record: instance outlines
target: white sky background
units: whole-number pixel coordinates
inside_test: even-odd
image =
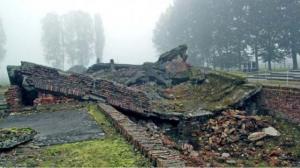
[[[0,16],[2,19],[7,39],[7,43],[6,47],[7,51],[6,57],[1,65],[1,76],[6,73],[5,66],[13,64],[18,65],[21,60],[39,63],[46,64],[43,55],[42,47],[40,42],[41,36],[41,19],[47,12],[56,12],[60,14],[64,14],[71,10],[82,10],[88,12],[93,15],[95,13],[100,13],[102,17],[103,21],[106,40],[104,51],[104,62],[108,62],[112,58],[118,63],[123,63],[140,64],[147,61],[155,62],[158,54],[153,46],[152,39],[153,31],[155,24],[159,18],[160,14],[166,10],[172,2],[172,0],[0,0]],[[91,60],[90,64],[92,64],[95,60]]]

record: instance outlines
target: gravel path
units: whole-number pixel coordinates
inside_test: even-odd
[[[41,146],[58,144],[67,143],[100,138],[104,136],[103,132],[94,119],[88,114],[86,110],[68,110],[70,111],[51,112],[35,113],[29,114],[11,115],[6,118],[0,122],[0,128],[5,128],[18,127],[16,128],[25,127],[29,127],[35,129],[38,133],[35,137],[34,144]]]

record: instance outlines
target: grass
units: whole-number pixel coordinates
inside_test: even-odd
[[[267,117],[267,118],[272,121],[272,125],[273,125],[281,132],[281,136],[279,137],[278,141],[273,141],[273,143],[270,143],[269,147],[281,145],[279,144],[281,143],[287,139],[289,139],[294,140],[295,144],[295,146],[293,146],[285,148],[286,151],[290,152],[299,159],[300,159],[300,129],[299,125],[294,124],[283,119],[278,118],[274,118],[270,116]]]
[[[300,82],[295,81],[291,81],[287,82],[288,81],[272,80],[260,80],[252,79],[247,81],[250,81],[248,82],[254,83],[270,86],[286,87],[293,87],[300,88]]]
[[[58,167],[111,167],[130,167],[143,166],[147,165],[142,156],[134,152],[131,146],[128,144],[121,138],[115,137],[117,138],[106,138],[102,140],[90,141],[68,144],[54,146],[49,148],[43,152],[44,161],[42,162],[40,166],[45,167],[49,167],[53,166]]]
[[[243,78],[247,78],[248,74],[244,72],[240,71],[228,71],[227,73],[238,76]]]
[[[93,140],[67,144],[57,145],[39,149],[38,151],[28,152],[33,154],[28,155],[26,154],[16,159],[16,163],[7,164],[12,166],[17,164],[17,167],[23,166],[30,167],[37,167],[35,166],[44,167],[150,167],[150,162],[139,153],[135,151],[131,145],[119,134],[118,134],[104,115],[95,105],[89,105],[88,109],[90,114],[94,117],[98,124],[99,124],[106,134],[103,139]]]
[[[288,82],[284,80],[266,80],[252,79],[248,79],[249,82],[252,83],[265,85],[276,86],[282,86],[295,87],[299,88],[300,86],[300,82],[294,81],[288,81]],[[242,77],[247,78],[247,76],[252,73],[247,73],[239,71],[230,71],[229,74],[236,75]],[[284,69],[276,69],[271,72],[285,72],[288,70]],[[268,71],[260,70],[259,73],[268,73]],[[256,73],[257,75],[257,72]]]
[[[291,70],[288,68],[275,68],[273,67],[271,71],[272,72],[285,72]],[[259,70],[260,74],[261,73],[269,72],[269,70],[263,67],[262,66]]]

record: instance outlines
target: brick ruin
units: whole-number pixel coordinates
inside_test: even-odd
[[[12,85],[12,87],[11,85],[7,91],[6,91],[5,95],[7,104],[10,108],[11,111],[17,111],[23,107],[22,96],[22,92],[20,87],[16,85]]]
[[[187,137],[195,130],[201,130],[205,121],[229,109],[255,110],[260,109],[267,110],[269,114],[285,118],[296,123],[300,123],[300,90],[296,88],[264,87],[249,84],[244,79],[224,73],[203,71],[192,67],[186,63],[186,46],[181,46],[161,55],[156,63],[146,63],[142,65],[115,64],[113,60],[109,64],[99,63],[92,66],[84,73],[67,72],[45,66],[27,62],[21,62],[21,66],[8,66],[8,72],[10,81],[12,85],[6,93],[7,102],[12,111],[20,111],[25,105],[37,106],[46,104],[61,104],[69,102],[90,101],[96,102],[117,129],[137,148],[154,161],[159,166],[171,166],[180,167],[186,165],[183,157],[178,151],[166,147],[161,138],[153,136],[148,126],[142,125],[128,117],[141,115],[150,120],[160,118],[156,121],[175,123],[178,134],[178,138]],[[186,109],[184,103],[194,108]],[[157,109],[157,102],[162,108]],[[192,102],[195,98],[199,102]],[[254,105],[256,109],[251,109]]]
[[[124,86],[110,81],[99,79],[95,79],[85,75],[72,73],[68,73],[52,68],[26,62],[22,62],[20,68],[9,69],[10,73],[14,75],[10,77],[12,85],[20,86],[23,88],[23,93],[28,94],[37,95],[32,99],[32,103],[50,102],[58,99],[53,96],[57,94],[63,96],[81,100],[102,101],[123,109],[143,113],[149,110],[150,105],[148,97],[141,91]],[[7,96],[19,101],[18,96],[14,93]]]
[[[180,121],[184,119],[192,118],[201,120],[210,116],[215,112],[230,108],[243,106],[245,102],[258,92],[260,88],[256,86],[251,86],[245,82],[245,80],[230,75],[213,72],[206,72],[192,67],[186,63],[187,55],[187,46],[182,45],[161,55],[156,63],[145,63],[142,65],[133,65],[115,64],[113,61],[107,64],[101,63],[96,64],[90,67],[86,73],[77,73],[61,71],[61,70],[27,62],[21,62],[21,66],[8,66],[8,73],[10,81],[13,86],[9,92],[8,97],[10,101],[10,106],[17,109],[25,105],[56,104],[74,100],[83,101],[93,101],[104,102],[122,110],[137,113],[147,117],[158,117],[162,119]],[[187,86],[185,89],[196,86],[203,97],[203,103],[194,101],[192,106],[187,103],[178,104],[178,100],[183,102],[193,100],[193,96],[198,96],[195,91],[185,91],[192,95],[186,97],[172,93],[165,94],[167,90],[174,90],[174,92],[180,92],[181,86]],[[211,99],[204,98],[211,94],[218,96]],[[214,86],[214,82],[223,86]],[[178,85],[180,90],[175,90]],[[201,91],[202,86],[205,90]]]
[[[115,128],[132,144],[138,149],[153,162],[155,166],[160,167],[185,167],[185,162],[180,152],[174,149],[171,149],[166,146],[159,136],[149,133],[146,128],[133,122],[125,115],[121,113],[112,107],[105,104],[99,103],[98,106],[111,121]]]
[[[258,101],[261,108],[262,109],[268,112],[269,114],[287,119],[288,120],[295,123],[300,123],[300,89],[298,88],[278,87],[264,86],[258,97]]]
[[[18,111],[23,107],[28,104],[36,106],[43,104],[55,104],[71,102],[77,99],[80,100],[88,100],[105,102],[123,110],[136,112],[148,116],[157,116],[158,114],[151,108],[151,98],[143,91],[114,82],[102,79],[96,79],[87,75],[72,73],[68,73],[52,68],[26,62],[22,62],[20,67],[9,67],[10,78],[12,85],[6,93],[6,101],[10,108],[10,111]],[[264,86],[261,92],[251,101],[257,101],[258,107],[272,115],[280,116],[296,123],[300,123],[300,101],[300,91],[296,88],[276,87]],[[23,101],[27,94],[34,96],[29,104]],[[178,116],[174,115],[170,115],[163,117],[179,120]]]
[[[142,65],[136,65],[116,64],[112,61],[109,63],[99,63],[92,66],[84,73],[80,74],[78,73],[66,72],[56,69],[28,62],[22,62],[20,66],[9,66],[8,71],[9,77],[12,85],[6,93],[7,104],[11,107],[11,111],[17,111],[25,105],[37,106],[43,104],[57,104],[75,101],[98,101],[107,103],[122,110],[141,114],[148,117],[152,116],[170,120],[181,121],[184,119],[188,121],[198,122],[212,115],[213,110],[205,110],[205,108],[195,106],[201,110],[194,113],[188,111],[185,113],[172,110],[173,107],[182,107],[176,103],[181,99],[175,98],[174,100],[175,104],[171,104],[175,95],[171,91],[182,83],[189,82],[196,83],[195,86],[211,89],[213,83],[207,83],[204,81],[217,82],[216,90],[211,90],[212,94],[206,91],[202,94],[207,95],[225,97],[223,102],[230,103],[217,111],[228,108],[239,108],[245,106],[252,105],[251,102],[256,102],[256,108],[270,111],[270,114],[279,114],[283,117],[300,124],[299,108],[300,92],[297,88],[272,87],[264,86],[261,92],[259,88],[250,86],[239,78],[218,74],[213,72],[205,73],[194,69],[185,62],[187,57],[186,53],[187,47],[183,45],[161,55],[158,61],[154,63],[146,63]],[[172,108],[157,108],[156,103],[161,103],[165,101],[170,104],[160,104],[160,106]],[[238,98],[231,101],[227,99],[231,97]],[[183,97],[183,99],[194,99],[191,97]],[[191,75],[191,72],[196,73],[196,75]],[[221,105],[218,101],[215,105]],[[181,67],[178,69],[173,67]],[[217,97],[213,99],[221,99]]]

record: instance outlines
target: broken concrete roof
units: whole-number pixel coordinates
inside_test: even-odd
[[[157,62],[158,64],[162,64],[166,62],[171,61],[175,59],[177,58],[175,57],[179,57],[178,56],[182,58],[184,62],[186,61],[188,56],[187,56],[186,52],[188,48],[187,45],[181,45],[167,52],[162,54],[159,56],[159,60]]]
[[[22,62],[21,67],[8,67],[9,78],[12,84],[21,86],[26,90],[42,90],[48,92],[53,92],[76,98],[105,101],[110,104],[123,109],[140,113],[147,116],[159,116],[167,119],[171,118],[201,116],[229,108],[243,105],[247,100],[260,91],[260,87],[249,84],[242,78],[221,72],[212,71],[204,72],[200,69],[192,67],[186,63],[187,54],[186,53],[187,47],[183,45],[161,55],[159,59],[156,63],[146,63],[142,65],[129,65],[110,63],[106,64],[102,63],[94,65],[88,69],[86,73],[81,74],[66,72],[60,70],[26,62]]]

